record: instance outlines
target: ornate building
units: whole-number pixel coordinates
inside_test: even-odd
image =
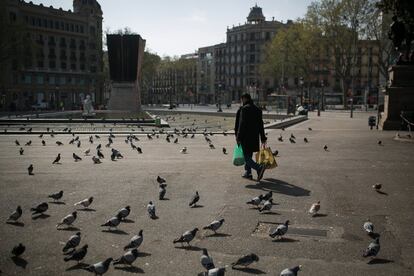
[[[11,29],[15,26],[20,26],[26,39],[23,64],[18,64],[17,57],[10,58],[5,71],[7,75],[0,91],[4,108],[22,110],[26,110],[34,108],[56,109],[60,108],[70,109],[79,108],[86,95],[90,95],[95,105],[103,104],[102,23],[102,10],[97,0],[73,0],[73,11],[54,8],[53,6],[47,7],[20,0],[6,0],[7,28]]]

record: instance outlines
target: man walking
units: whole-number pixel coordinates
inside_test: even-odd
[[[257,179],[259,182],[262,178],[265,170],[265,166],[257,164],[252,158],[253,152],[257,152],[260,149],[259,134],[262,144],[266,143],[267,138],[264,132],[264,127],[262,117],[262,112],[253,102],[250,95],[246,93],[241,96],[242,105],[237,112],[235,126],[235,132],[237,144],[241,145],[243,150],[245,162],[245,173],[241,176],[248,179],[252,179],[252,168],[257,171]]]

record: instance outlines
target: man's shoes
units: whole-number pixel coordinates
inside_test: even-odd
[[[263,177],[264,173],[266,169],[266,168],[263,164],[258,172],[258,176],[257,181],[260,181]]]
[[[246,174],[246,173],[242,175],[242,177],[247,179],[252,180],[253,178],[251,174]]]

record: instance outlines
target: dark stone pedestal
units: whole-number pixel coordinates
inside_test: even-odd
[[[384,104],[384,112],[381,113],[381,117],[379,123],[379,127],[383,130],[400,130],[402,120],[400,116],[401,112],[414,112],[414,65],[394,65],[389,70],[389,86],[385,89]]]

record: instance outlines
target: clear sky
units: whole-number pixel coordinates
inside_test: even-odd
[[[102,7],[104,20],[104,29],[115,30],[126,26],[146,39],[148,48],[160,55],[179,55],[193,52],[200,47],[221,43],[225,41],[227,26],[243,24],[252,6],[256,4],[263,8],[263,12],[268,20],[275,16],[275,20],[284,22],[288,19],[295,19],[304,15],[308,6],[313,0],[202,0],[98,0]],[[73,9],[71,0],[31,0],[37,4],[42,3],[47,6],[61,7],[66,10]]]

